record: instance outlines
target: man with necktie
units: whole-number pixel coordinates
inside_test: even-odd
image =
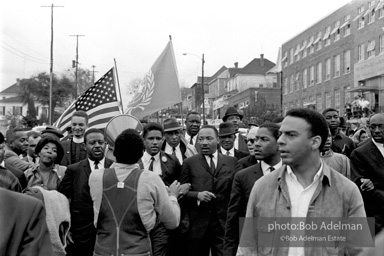
[[[185,195],[187,211],[189,218],[189,227],[187,243],[187,253],[184,255],[193,256],[206,256],[210,255],[215,256],[222,255],[225,223],[232,181],[236,171],[237,158],[224,155],[218,152],[217,147],[219,140],[217,129],[213,126],[206,125],[201,128],[198,135],[198,141],[201,149],[200,153],[185,160],[183,164],[181,179],[182,184],[191,183],[191,190]]]
[[[196,147],[197,135],[200,129],[201,121],[201,117],[199,113],[195,111],[192,111],[187,114],[185,124],[186,125],[186,129],[185,138],[188,143]]]
[[[238,160],[245,157],[249,155],[249,153],[244,151],[239,150],[234,147],[234,143],[236,138],[236,132],[233,124],[231,123],[221,123],[219,127],[220,150],[221,153],[230,156],[236,157]]]
[[[232,186],[231,196],[228,208],[224,248],[224,256],[235,256],[239,242],[239,219],[245,217],[248,200],[254,184],[261,177],[268,174],[281,167],[282,163],[280,155],[279,146],[277,142],[279,135],[279,125],[272,123],[267,123],[260,126],[257,131],[254,141],[255,142],[251,142],[254,146],[255,159],[260,161],[256,164],[244,169],[236,173]]]
[[[165,139],[162,144],[162,150],[167,153],[176,156],[182,166],[185,159],[194,155],[197,154],[195,147],[187,142],[186,140],[182,135],[182,128],[175,118],[171,118],[165,120],[163,124],[164,130],[164,137]]]
[[[234,148],[235,148],[244,152],[248,152],[248,147],[246,142],[246,138],[238,132],[239,128],[239,125],[243,117],[238,111],[235,107],[229,107],[226,111],[224,116],[222,120],[226,123],[231,123],[233,124],[235,129],[236,135],[234,143]]]
[[[154,172],[160,176],[166,186],[170,186],[175,181],[179,181],[181,170],[181,166],[176,156],[161,151],[161,146],[163,141],[164,131],[161,125],[157,123],[148,123],[143,129],[143,138],[145,151],[141,159],[143,169]],[[160,223],[156,223],[155,227],[151,230],[150,234],[152,247],[152,252],[154,256],[163,256],[167,255],[169,248],[169,242],[170,230],[166,229],[164,225]],[[180,193],[182,194],[188,192],[190,186],[187,184],[180,186]]]
[[[90,194],[90,190],[88,182],[90,174],[96,170],[111,167],[112,161],[104,157],[106,145],[104,134],[100,129],[90,128],[85,132],[84,137],[87,153],[87,158],[75,164],[68,166],[63,179],[58,189],[58,191],[66,196],[70,201],[71,220],[70,239],[69,243],[66,249],[68,256],[74,255],[89,256],[93,255],[93,251],[95,244],[96,234],[96,230],[93,224],[94,219],[93,204]]]

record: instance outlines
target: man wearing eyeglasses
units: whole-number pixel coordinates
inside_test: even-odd
[[[369,121],[369,129],[372,136],[372,139],[362,145],[353,151],[351,155],[351,178],[359,187],[363,197],[365,209],[368,217],[375,217],[375,234],[379,233],[384,227],[384,149],[383,145],[384,141],[384,114],[374,114]]]
[[[254,127],[250,129],[247,135],[247,144],[250,155],[247,156],[239,160],[238,159],[238,163],[242,168],[240,169],[244,169],[253,165],[257,164],[258,161],[257,160],[255,157],[255,153],[254,151],[256,139],[256,135],[259,128],[260,127]]]
[[[228,207],[226,225],[224,247],[224,256],[235,256],[239,242],[239,218],[245,217],[249,197],[254,184],[261,177],[268,174],[282,166],[282,162],[280,156],[279,146],[277,142],[279,135],[279,125],[272,123],[268,123],[260,126],[256,133],[253,150],[255,159],[259,160],[260,162],[236,173],[232,186],[231,196]]]

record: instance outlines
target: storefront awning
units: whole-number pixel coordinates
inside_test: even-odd
[[[378,86],[358,86],[360,87],[355,87],[347,90],[347,92],[370,92],[368,91],[373,92],[378,92],[379,90]]]

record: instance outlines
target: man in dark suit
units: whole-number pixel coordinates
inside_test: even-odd
[[[65,153],[63,158],[60,163],[60,165],[66,166],[77,163],[87,158],[87,151],[86,147],[84,143],[84,132],[86,131],[88,124],[88,116],[86,112],[82,111],[75,111],[71,118],[71,129],[73,137],[71,139],[63,141],[61,143]]]
[[[199,113],[195,111],[192,111],[187,114],[185,122],[186,128],[185,138],[188,143],[194,146],[196,146],[197,139],[197,135],[200,129],[201,121],[201,117]]]
[[[175,180],[179,180],[181,172],[181,166],[176,157],[161,151],[161,146],[163,141],[164,131],[162,126],[157,123],[148,123],[143,129],[143,136],[145,151],[141,159],[143,169],[151,171],[159,175],[165,184],[165,185],[170,186]],[[154,256],[166,256],[169,250],[169,240],[171,232],[165,228],[163,224],[157,222],[155,226],[150,233],[152,248],[152,252]],[[185,184],[179,187],[184,194],[189,191],[189,184]]]
[[[233,156],[239,160],[240,159],[245,157],[249,155],[249,153],[244,151],[241,151],[235,148],[234,149],[234,144],[236,137],[235,133],[236,133],[234,126],[232,123],[221,123],[219,126],[219,135],[220,145],[219,152],[226,155],[231,156]]]
[[[96,231],[93,223],[94,219],[93,204],[90,194],[90,191],[88,181],[90,174],[93,170],[101,168],[108,168],[113,162],[104,157],[104,153],[106,145],[103,132],[97,129],[91,128],[85,132],[84,137],[87,153],[87,158],[75,164],[68,166],[64,177],[58,189],[58,191],[62,193],[70,199],[71,223],[70,236],[72,240],[69,243],[66,249],[68,256],[73,255],[80,255],[82,256],[93,255],[93,251],[95,243]]]
[[[250,166],[254,165],[258,163],[257,159],[255,158],[255,154],[254,150],[256,139],[256,135],[259,128],[257,127],[255,127],[250,129],[247,135],[247,142],[248,150],[250,154],[247,156],[238,160],[238,163],[241,167],[241,169],[244,169]]]
[[[187,210],[189,218],[189,228],[187,246],[187,255],[192,256],[208,256],[210,252],[214,256],[222,255],[224,236],[224,231],[227,212],[227,207],[230,195],[232,181],[236,171],[236,158],[220,154],[217,149],[217,145],[219,141],[217,129],[213,126],[206,125],[200,129],[198,142],[201,148],[201,153],[186,159],[183,165],[182,172],[180,180],[182,184],[191,183],[191,190],[186,194],[187,204]]]
[[[282,166],[277,140],[279,136],[279,125],[272,123],[268,123],[260,126],[257,131],[254,149],[255,157],[260,162],[236,173],[232,186],[231,196],[229,201],[225,231],[224,254],[226,256],[235,256],[239,242],[239,222],[240,218],[245,217],[249,197],[255,182],[264,175],[266,175]]]
[[[375,217],[375,234],[379,233],[384,227],[384,150],[383,146],[384,140],[384,114],[375,114],[370,118],[369,127],[372,137],[373,138],[354,150],[351,155],[351,178],[359,187],[363,197],[365,209],[368,217]]]
[[[235,107],[229,107],[226,111],[224,116],[222,120],[227,123],[231,123],[235,126],[236,137],[234,145],[235,148],[241,151],[246,152],[248,151],[247,143],[246,142],[246,138],[238,132],[239,128],[239,124],[241,121],[243,117],[244,116],[240,114]]]
[[[46,215],[43,203],[37,199],[33,198],[32,197],[0,188],[0,228],[1,232],[0,241],[0,255],[30,255],[39,256],[52,255],[52,246],[46,222]]]

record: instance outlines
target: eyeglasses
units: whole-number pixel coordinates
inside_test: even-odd
[[[252,145],[253,144],[256,142],[256,139],[248,139],[246,140],[247,144],[249,141]]]

